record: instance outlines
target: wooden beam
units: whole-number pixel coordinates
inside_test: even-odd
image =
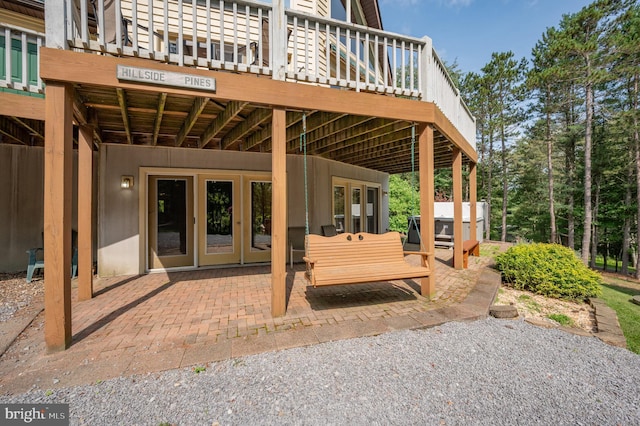
[[[312,114],[307,114],[306,126],[307,134],[307,143],[308,145],[324,136],[346,129],[347,127],[356,125],[355,121],[345,122],[346,114],[338,114],[327,112],[316,112]],[[300,135],[303,129],[301,118],[296,124],[287,129],[287,152],[295,152],[299,147],[299,143]],[[272,149],[269,144],[268,150]],[[331,130],[326,129],[328,126]]]
[[[222,138],[221,145],[221,149],[226,149],[235,142],[250,133],[254,131],[261,126],[268,120],[271,118],[272,111],[269,109],[265,109],[259,108],[252,112],[247,118],[232,129]]]
[[[421,221],[420,228],[421,238],[427,252],[430,253],[427,258],[431,273],[429,277],[421,279],[421,294],[425,297],[432,299],[436,294],[435,281],[436,283],[435,262],[435,227],[434,204],[435,189],[434,182],[434,131],[432,125],[420,125],[417,132],[418,140],[418,162],[420,189],[420,203]]]
[[[71,314],[71,236],[72,198],[72,167],[73,151],[72,138],[73,102],[73,88],[68,84],[47,80],[45,118],[44,181],[44,251],[47,263],[44,283],[45,291],[45,340],[48,353],[68,349],[72,339]]]
[[[244,150],[248,150],[253,148],[258,145],[265,143],[271,139],[272,133],[271,123],[269,123],[262,129],[257,131],[251,135],[247,137],[247,138],[243,147]],[[301,122],[302,118],[302,114],[298,113],[289,112],[287,115],[287,134],[288,136],[293,125]],[[268,149],[265,147],[264,151],[267,151],[270,150],[270,141]]]
[[[200,115],[206,106],[210,99],[211,98],[205,97],[197,97],[194,101],[193,105],[176,136],[175,146],[177,147],[182,146],[186,137],[189,133],[197,121]]]
[[[272,157],[272,229],[271,239],[272,243],[271,252],[271,312],[273,317],[283,316],[286,312],[286,251],[287,193],[286,170],[286,111],[281,108],[274,108],[272,115],[273,142]]]
[[[158,103],[156,111],[156,116],[154,122],[154,127],[151,145],[156,146],[162,120],[165,108],[166,101],[168,94],[165,92],[161,92],[158,97]]]
[[[454,246],[453,267],[456,269],[463,269],[463,231],[462,208],[462,155],[460,149],[455,146],[452,153],[453,167],[452,166],[453,189],[454,217],[453,232],[454,230]]]
[[[108,111],[120,110],[119,105],[103,104],[92,102],[88,102],[84,104],[89,108]],[[136,107],[128,105],[128,112],[133,113],[155,115],[157,114],[157,107],[151,108],[135,106]],[[166,116],[186,118],[190,111],[169,110],[165,109],[162,114]],[[202,113],[200,116],[201,119],[214,119],[218,114],[212,114]],[[168,95],[167,91],[158,93],[158,100],[163,94]],[[218,106],[218,104],[210,100],[208,106],[212,104]],[[219,111],[223,111],[225,108],[219,108]]]
[[[45,99],[41,97],[37,97],[27,96],[5,92],[0,92],[0,116],[12,116],[27,119],[40,120],[44,121],[45,113]]]
[[[204,148],[227,124],[240,113],[243,108],[248,104],[248,102],[234,101],[229,101],[224,111],[221,112],[209,125],[200,138],[199,148]]]
[[[127,143],[131,145],[133,143],[132,138],[130,125],[129,114],[127,107],[126,95],[123,88],[116,88],[117,97],[122,117],[126,135],[127,139]]]
[[[101,132],[98,126],[95,112],[86,107],[83,100],[77,91],[75,91],[73,104],[74,112],[74,117],[79,126],[83,126],[90,125],[93,133],[92,138],[97,149],[102,142]]]
[[[11,119],[20,125],[28,130],[31,135],[36,136],[41,139],[44,139],[44,135],[40,131],[35,129],[27,123],[21,119],[17,117],[12,116]]]
[[[313,146],[309,149],[315,154],[324,154],[343,149],[360,145],[364,148],[374,147],[396,139],[396,133],[405,131],[400,136],[400,138],[410,136],[410,129],[411,123],[400,121],[391,124],[388,120],[376,120],[358,128],[350,129],[328,138]]]
[[[385,122],[384,126],[389,123],[386,120],[373,117],[349,116],[345,116],[337,120],[312,132],[308,136],[308,149],[310,152],[321,153],[326,151],[328,147],[345,140],[359,137],[379,129]]]
[[[469,193],[470,215],[470,240],[478,240],[477,231],[477,177],[476,164],[472,162],[469,165]]]
[[[93,246],[92,242],[93,228],[92,224],[93,200],[93,142],[92,140],[94,131],[92,126],[84,125],[79,127],[78,160],[78,177],[77,181],[78,189],[78,239],[77,243],[78,257],[78,300],[82,301],[93,298]]]
[[[0,116],[0,135],[5,136],[12,140],[24,145],[30,145],[29,141],[24,139],[29,139],[29,135],[25,131],[24,129],[20,127],[15,123],[4,117]]]
[[[411,147],[410,140],[408,140],[403,144],[401,144],[392,150],[381,149],[378,155],[360,156],[356,157],[355,155],[353,160],[348,161],[348,163],[358,165],[364,167],[376,168],[376,165],[383,164],[389,167],[393,166],[404,167],[404,171],[411,171]],[[450,167],[451,152],[449,149],[445,149],[438,147],[434,147],[434,165],[439,158],[447,157],[447,167]]]

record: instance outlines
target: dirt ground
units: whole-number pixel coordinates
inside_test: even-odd
[[[499,289],[495,304],[504,305],[515,305],[520,316],[526,318],[531,318],[552,323],[556,321],[548,317],[551,315],[564,315],[569,318],[569,322],[561,325],[578,328],[590,332],[596,331],[596,327],[593,309],[587,302],[576,302],[549,298],[526,291],[516,290],[510,287],[504,285]]]
[[[24,272],[9,274],[0,272],[0,323],[6,321],[14,316],[16,312],[28,306],[34,300],[39,299],[41,300],[44,293],[44,287],[42,277],[34,277],[31,283],[26,283],[26,274]]]

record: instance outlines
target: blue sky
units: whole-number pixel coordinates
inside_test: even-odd
[[[478,72],[490,60],[492,52],[513,51],[517,58],[525,57],[529,59],[531,50],[547,28],[558,25],[563,15],[576,12],[592,2],[589,0],[379,0],[384,30],[417,37],[429,36],[441,58],[451,64],[456,58],[462,72]]]

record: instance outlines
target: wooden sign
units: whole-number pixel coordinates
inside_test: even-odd
[[[122,65],[117,65],[117,79],[122,80],[150,84],[176,87],[215,92],[216,88],[216,82],[214,78],[197,75],[181,73],[152,69],[135,67]]]

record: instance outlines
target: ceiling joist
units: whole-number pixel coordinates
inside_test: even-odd
[[[224,111],[221,112],[210,124],[201,136],[198,146],[200,148],[204,148],[229,122],[237,116],[248,103],[249,102],[234,101],[230,101],[227,105]]]
[[[116,88],[116,91],[119,105],[123,123],[127,139],[127,143],[131,145],[133,142],[132,138],[130,122],[129,117],[129,113],[127,108],[127,104],[126,95],[122,88]]]
[[[184,142],[186,137],[194,126],[200,115],[206,106],[210,99],[211,98],[205,97],[197,97],[194,101],[192,107],[184,121],[182,126],[178,132],[176,137],[175,146],[178,147],[182,146]]]
[[[163,116],[165,108],[167,96],[166,92],[159,94],[157,107],[156,112],[156,116],[154,122],[154,127],[151,145],[156,147],[157,143],[158,137]]]

